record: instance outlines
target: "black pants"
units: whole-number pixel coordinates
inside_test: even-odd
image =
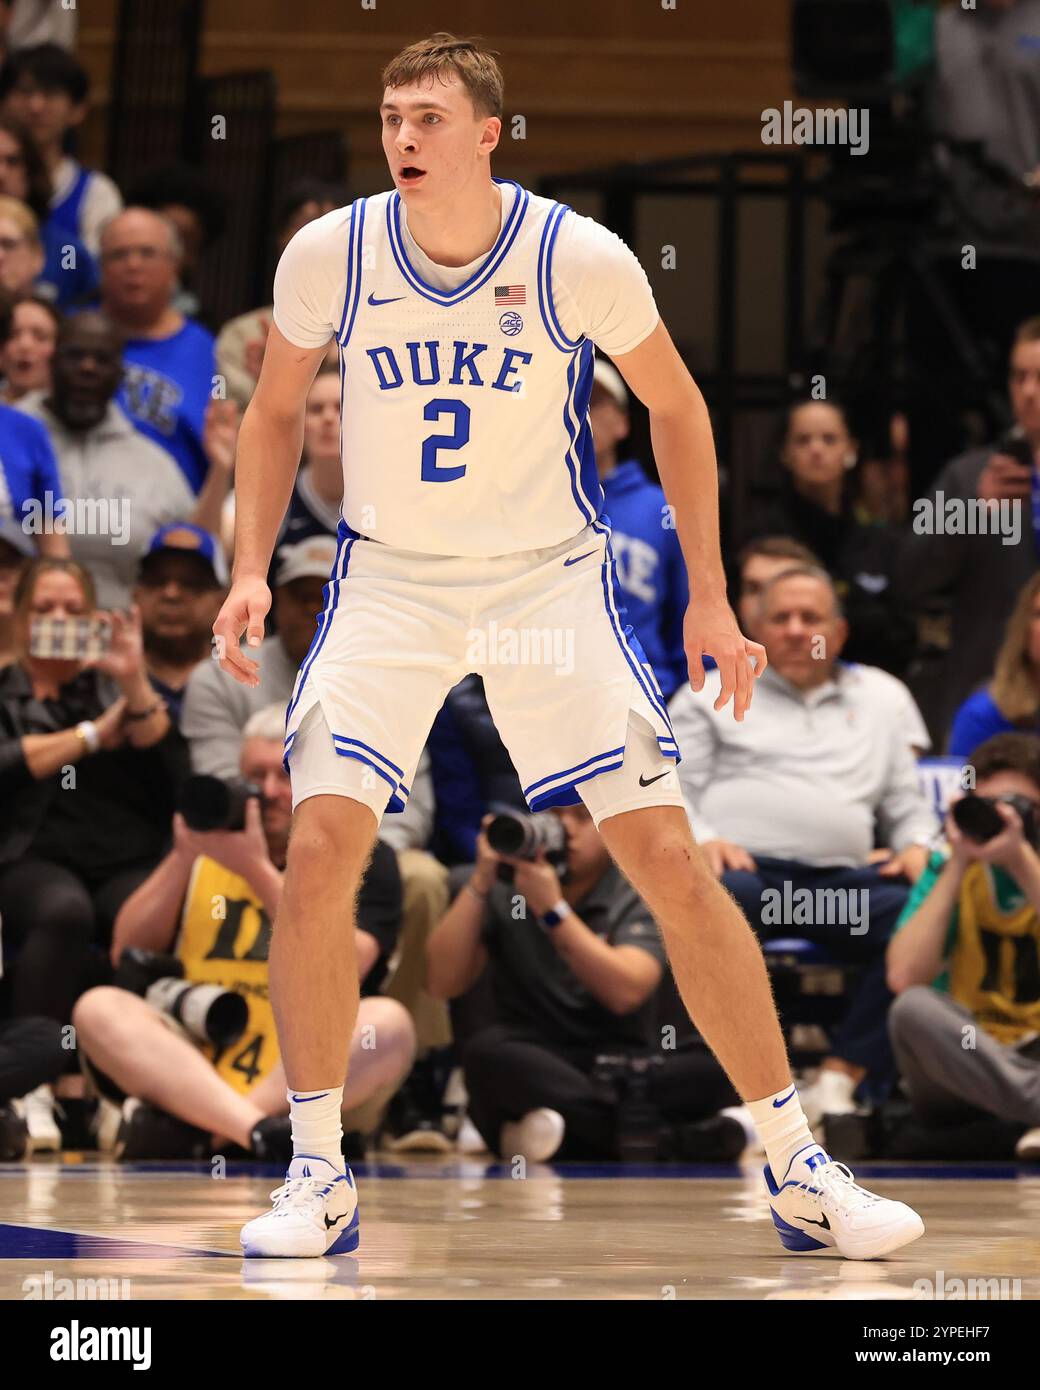
[[[3,937],[5,1013],[15,1017],[44,1016],[64,1023],[70,1020],[73,1004],[87,985],[97,981],[99,965],[103,970],[115,918],[124,901],[152,871],[153,863],[132,866],[91,883],[64,867],[42,859],[28,859],[0,867],[0,919]]]
[[[608,1044],[592,1049],[550,1043],[513,1025],[495,1024],[476,1033],[464,1047],[462,1061],[469,1098],[469,1115],[491,1152],[499,1153],[501,1124],[521,1118],[528,1111],[546,1106],[562,1114],[568,1132],[558,1157],[574,1159],[616,1159],[616,1104],[609,1092],[591,1077],[597,1055],[623,1051]],[[672,1052],[661,1052],[662,1064],[650,1072],[649,1096],[669,1123],[688,1122],[706,1118],[726,1106],[739,1104],[739,1099],[714,1056],[700,1039],[691,1039]]]
[[[37,1017],[10,1020],[0,1023],[0,1104],[19,1098],[41,1085],[56,1080],[66,1069],[69,1052],[62,1047],[62,1026],[52,1019]]]

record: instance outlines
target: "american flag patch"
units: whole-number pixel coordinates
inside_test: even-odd
[[[526,305],[526,285],[521,285],[494,286],[494,297],[496,306],[517,305]]]

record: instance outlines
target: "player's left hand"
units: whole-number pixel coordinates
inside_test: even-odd
[[[734,717],[739,723],[750,706],[755,682],[767,667],[766,649],[760,644],[744,637],[740,631],[733,611],[725,600],[712,602],[699,599],[688,607],[684,621],[684,644],[689,666],[690,683],[697,692],[703,688],[705,676],[702,658],[705,653],[714,658],[721,677],[721,690],[714,704],[715,711],[723,709],[732,696]]]
[[[523,896],[530,912],[539,917],[553,907],[563,896],[562,886],[555,870],[541,851],[534,860],[501,856],[514,866],[514,881],[515,891]]]

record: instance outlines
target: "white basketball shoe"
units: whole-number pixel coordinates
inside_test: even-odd
[[[273,1210],[247,1223],[240,1232],[244,1255],[248,1258],[279,1257],[314,1257],[351,1253],[359,1246],[359,1220],[356,1188],[349,1166],[344,1175],[326,1159],[310,1155],[296,1155],[291,1161],[284,1184],[272,1192]]]
[[[925,1230],[921,1217],[906,1204],[875,1195],[856,1184],[848,1167],[833,1160],[821,1147],[812,1143],[796,1153],[778,1184],[768,1164],[763,1170],[774,1224],[783,1247],[792,1253],[812,1253],[832,1246],[847,1259],[864,1260],[887,1254],[918,1238]]]

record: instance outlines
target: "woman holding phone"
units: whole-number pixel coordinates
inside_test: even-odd
[[[146,674],[138,612],[98,612],[91,575],[71,560],[33,560],[20,579],[14,596],[16,659],[0,672],[0,908],[7,1012],[15,1016],[47,1016],[65,1024],[84,985],[96,982],[91,960],[104,961],[113,921],[122,903],[149,874],[168,848],[177,785],[188,770],[187,750]]]

